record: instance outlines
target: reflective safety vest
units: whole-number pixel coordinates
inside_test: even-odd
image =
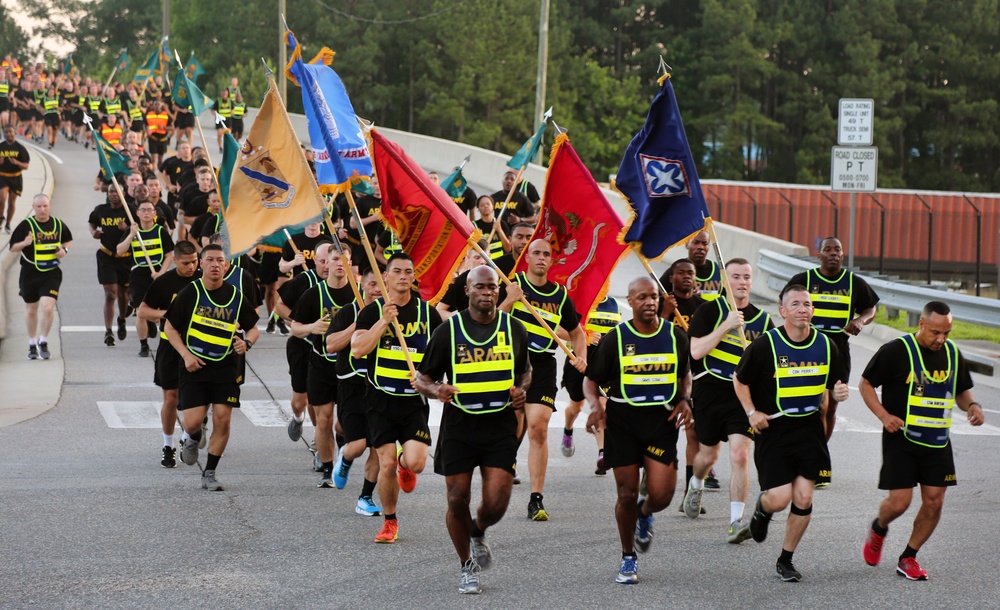
[[[673,323],[659,318],[659,326],[654,333],[647,335],[639,333],[628,321],[618,325],[618,355],[620,370],[620,389],[621,397],[610,396],[609,400],[637,407],[657,406],[670,408],[668,403],[674,398],[678,387],[676,341],[673,332]]]
[[[851,295],[853,288],[853,273],[845,269],[841,272],[840,276],[833,280],[828,279],[821,275],[818,269],[811,269],[807,274],[807,288],[813,301],[814,313],[812,320],[812,325],[825,332],[843,332],[844,328],[851,319]]]
[[[707,261],[713,271],[706,277],[701,277],[696,274],[695,280],[699,295],[706,301],[712,301],[718,299],[721,295],[722,279],[721,268],[713,261],[709,260]]]
[[[58,267],[60,263],[56,253],[62,248],[61,238],[63,229],[61,220],[53,218],[55,228],[50,232],[43,231],[34,216],[28,216],[27,220],[33,233],[33,264],[38,271],[46,272]]]
[[[232,117],[238,119],[242,119],[246,112],[247,106],[245,102],[241,103],[234,102],[232,108]]]
[[[130,120],[134,121],[138,120],[142,120],[143,116],[143,110],[140,103],[138,101],[134,104],[129,100],[126,101],[128,113]]]
[[[926,369],[920,351],[913,334],[909,334],[899,337],[907,349],[911,371],[906,413],[903,431],[906,439],[919,445],[936,448],[948,446],[952,412],[955,402],[957,383],[958,349],[950,339],[945,342],[948,366],[945,376],[936,376]]]
[[[117,123],[113,127],[105,123],[101,127],[101,137],[114,147],[120,143],[123,133],[121,125]]]
[[[564,287],[556,285],[550,293],[543,293],[527,279],[527,275],[523,272],[516,275],[514,279],[522,288],[526,299],[534,305],[538,313],[554,331],[558,327],[561,320],[561,310],[567,298],[567,292]],[[536,353],[555,354],[555,342],[551,337],[529,312],[522,302],[518,301],[513,304],[511,313],[514,317],[523,323],[528,332],[529,350]],[[547,311],[546,305],[553,306],[554,312]]]
[[[805,416],[818,412],[825,392],[829,373],[830,357],[829,339],[820,332],[815,331],[810,341],[804,346],[791,346],[777,328],[767,331],[764,335],[768,338],[774,360],[777,391],[776,403],[782,413],[789,416]]]
[[[515,376],[511,326],[511,316],[504,311],[497,311],[493,331],[487,340],[480,342],[474,341],[464,327],[463,317],[460,313],[447,319],[452,346],[451,365],[448,380],[460,391],[450,400],[453,404],[467,413],[480,414],[500,411],[512,403],[510,391],[514,384]]]
[[[387,261],[394,253],[404,252],[401,244],[393,231],[389,230],[390,238],[390,244],[383,249],[383,254]]]
[[[9,96],[10,90],[10,85],[8,80],[0,81],[0,96],[5,98]]]
[[[186,346],[195,355],[206,360],[221,361],[231,353],[233,340],[236,334],[242,301],[239,290],[234,289],[228,302],[224,304],[215,303],[211,298],[201,279],[194,281],[197,297],[187,330]]]
[[[57,114],[59,111],[59,100],[58,96],[52,98],[45,96],[43,100],[43,105],[45,114]]]
[[[104,105],[105,111],[108,114],[118,114],[121,110],[121,102],[116,98],[110,100],[106,98],[102,100]]]
[[[317,283],[320,301],[321,317],[327,316],[331,319],[336,316],[339,311],[354,301],[352,295],[352,301],[342,304],[336,302],[330,292],[329,287],[326,281],[321,281]],[[329,352],[326,348],[326,337],[318,335],[310,335],[310,339],[312,343],[313,351],[325,359],[330,362],[336,362],[338,358],[338,352]]]
[[[164,257],[162,234],[163,229],[161,225],[155,223],[151,229],[145,230],[140,229],[131,242],[131,251],[133,259],[133,268],[139,267],[148,268],[149,265],[143,252],[142,246],[145,246],[145,251],[153,265],[154,270],[158,270],[163,261]]]
[[[165,135],[168,122],[170,116],[165,112],[157,113],[149,110],[146,115],[146,122],[151,135]]]
[[[96,97],[87,96],[87,105],[92,113],[98,113],[100,110],[102,102],[102,98]]]
[[[585,326],[585,330],[589,333],[597,333],[603,337],[605,335],[621,323],[621,311],[617,299],[606,296],[588,316]]]
[[[409,382],[410,376],[405,356],[394,332],[390,329],[380,339],[376,348],[374,368],[368,371],[371,382],[375,387],[388,394],[399,396],[409,396],[417,394]],[[430,337],[429,317],[429,304],[422,300],[416,298],[418,315],[413,334],[403,333],[411,359],[416,367],[421,361]],[[381,318],[384,300],[380,299],[375,302]]]
[[[720,341],[704,358],[703,363],[707,372],[720,379],[727,381],[732,381],[738,364],[745,350],[739,339],[738,329],[734,329],[722,337]],[[761,310],[753,319],[744,321],[745,337],[749,343],[753,337],[763,334],[768,328],[770,324],[770,315]],[[718,327],[731,311],[727,299],[717,299],[713,302],[718,304],[718,313],[714,328]]]
[[[348,362],[351,372],[347,374],[337,374],[338,379],[348,379],[355,376],[365,376],[367,372],[367,358],[355,358],[351,353],[349,347],[347,351],[349,357]],[[360,305],[356,300],[346,307],[353,307],[353,319],[356,321],[361,308],[365,306],[362,302]]]
[[[242,292],[243,288],[243,274],[247,272],[237,264],[239,259],[238,258],[231,261],[231,266],[223,281],[237,289],[237,290]]]
[[[217,110],[220,116],[224,118],[229,118],[232,114],[232,100],[223,100],[219,99],[217,105]]]

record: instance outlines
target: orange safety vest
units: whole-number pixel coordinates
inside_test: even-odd
[[[101,137],[114,146],[118,146],[122,138],[123,133],[121,125],[117,123],[114,127],[110,126],[106,123],[101,125]]]
[[[166,112],[156,113],[151,111],[146,113],[146,122],[151,135],[165,135],[169,116]]]

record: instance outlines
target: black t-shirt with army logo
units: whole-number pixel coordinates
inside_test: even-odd
[[[104,203],[95,207],[89,217],[88,222],[92,225],[101,229],[102,233],[100,240],[101,245],[113,253],[116,251],[118,245],[128,233],[129,219],[124,206],[113,207],[108,203]],[[134,219],[137,211],[133,208],[131,212]],[[125,229],[119,229],[119,223],[124,223]]]
[[[319,243],[324,241],[328,242],[332,239],[322,231],[315,237],[310,237],[302,233],[293,235],[290,242],[286,241],[282,248],[281,258],[286,261],[292,261],[295,257],[295,251],[292,246],[293,243],[305,259],[305,263],[308,268],[314,270],[315,268],[314,256],[316,248]],[[301,274],[304,270],[301,265],[296,265],[291,271],[293,276]]]

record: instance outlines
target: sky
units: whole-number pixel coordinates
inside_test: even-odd
[[[44,49],[53,53],[58,57],[64,56],[72,49],[71,45],[64,43],[44,39],[39,33],[43,31],[42,22],[32,20],[25,16],[17,0],[0,0],[0,4],[3,4],[7,9],[8,15],[12,16],[14,21],[29,35],[32,46],[34,46],[41,42]],[[26,59],[36,60],[37,58],[32,57]]]

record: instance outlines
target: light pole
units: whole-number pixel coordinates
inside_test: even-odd
[[[538,63],[536,85],[536,103],[534,115],[534,133],[541,126],[545,109],[545,102],[547,71],[549,15],[550,0],[541,0],[538,40]],[[541,164],[543,155],[542,147],[539,148],[535,162]]]

